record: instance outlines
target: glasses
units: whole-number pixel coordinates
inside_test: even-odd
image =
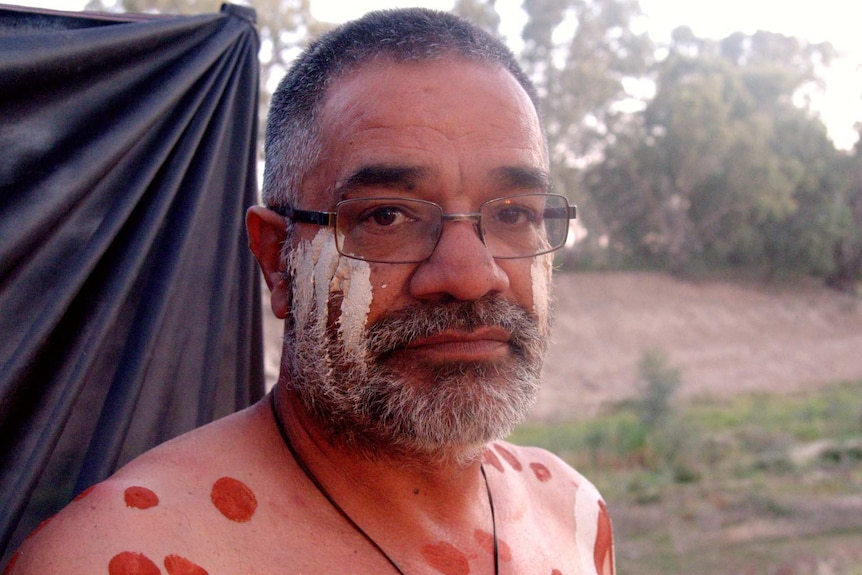
[[[302,210],[288,206],[271,207],[273,211],[295,222],[334,227],[336,232],[336,246],[339,253],[349,258],[378,263],[420,263],[430,258],[442,234],[443,221],[472,221],[481,240],[494,258],[503,259],[527,258],[551,252],[563,246],[567,238],[570,220],[576,218],[576,206],[570,206],[565,196],[553,194],[524,194],[488,200],[481,205],[478,212],[445,214],[438,204],[424,200],[399,198],[366,198],[345,200],[337,203],[334,212]]]

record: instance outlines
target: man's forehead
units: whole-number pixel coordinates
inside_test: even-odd
[[[463,169],[462,160],[481,158],[487,177],[510,180],[547,172],[547,155],[537,113],[528,95],[509,71],[502,66],[458,58],[399,63],[387,59],[365,63],[333,82],[329,87],[318,116],[321,148],[318,163],[302,187],[319,195],[326,190],[324,201],[337,201],[344,197],[345,187],[370,183],[391,184],[402,189],[419,180],[430,182],[429,176],[441,176],[448,170]]]
[[[538,115],[528,94],[513,75],[502,65],[470,59],[454,55],[429,60],[397,62],[390,58],[382,57],[362,63],[332,81],[328,87],[321,106],[321,121],[326,122],[327,116],[340,113],[342,120],[345,114],[353,113],[360,116],[381,99],[395,100],[420,97],[426,109],[446,112],[446,102],[440,98],[454,91],[454,86],[476,98],[500,101],[519,106],[519,115],[526,119],[534,120],[538,126]],[[412,110],[396,106],[382,109],[391,115]]]

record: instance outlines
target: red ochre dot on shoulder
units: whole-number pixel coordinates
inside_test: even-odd
[[[159,498],[153,491],[147,488],[139,486],[133,486],[126,489],[124,493],[124,497],[127,507],[139,509],[147,509],[159,505]]]
[[[529,466],[538,480],[541,482],[546,482],[550,480],[552,476],[550,470],[544,465],[540,463],[534,462],[529,464]]]
[[[161,571],[157,565],[143,554],[135,552],[126,551],[116,555],[110,560],[108,568],[109,575],[161,575]]]
[[[562,572],[558,569],[554,569],[551,571],[551,575],[562,575]]]
[[[185,558],[174,554],[167,556],[164,560],[165,567],[169,575],[209,575],[206,570]]]
[[[465,554],[452,545],[446,542],[441,542],[437,544],[430,544],[423,546],[421,551],[423,556],[429,565],[437,571],[446,575],[467,575],[470,573],[469,562]]]
[[[255,512],[257,505],[256,497],[250,488],[244,483],[236,479],[228,477],[222,477],[214,483],[211,493],[211,500],[215,507],[228,519],[237,522],[248,522]]]
[[[496,469],[501,473],[505,473],[505,469],[496,454],[488,448],[486,448],[483,453],[483,463],[490,465]]]
[[[522,471],[522,466],[519,460],[508,450],[502,446],[497,444],[493,444],[495,449],[506,461],[511,467],[517,471]]]

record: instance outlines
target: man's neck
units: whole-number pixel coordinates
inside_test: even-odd
[[[273,392],[276,406],[288,440],[292,443],[296,458],[301,461],[335,499],[348,498],[347,506],[365,507],[400,517],[402,521],[408,516],[417,513],[455,520],[458,514],[466,514],[465,520],[479,512],[484,515],[487,506],[487,498],[480,471],[481,451],[470,448],[474,453],[465,464],[463,452],[456,450],[449,456],[436,455],[394,453],[385,446],[376,447],[372,453],[361,453],[326,435],[327,426],[317,420],[306,408],[295,392],[280,384]]]

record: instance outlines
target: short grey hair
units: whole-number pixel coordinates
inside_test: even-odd
[[[357,20],[347,23],[324,34],[310,45],[297,59],[273,95],[266,128],[263,200],[266,206],[281,206],[295,203],[302,181],[319,157],[321,146],[318,119],[321,104],[328,88],[335,80],[365,63],[381,56],[396,62],[416,62],[436,60],[452,55],[482,63],[501,66],[511,73],[526,92],[539,114],[539,101],[536,89],[511,52],[501,40],[470,22],[449,13],[425,9],[411,8],[371,12]]]

